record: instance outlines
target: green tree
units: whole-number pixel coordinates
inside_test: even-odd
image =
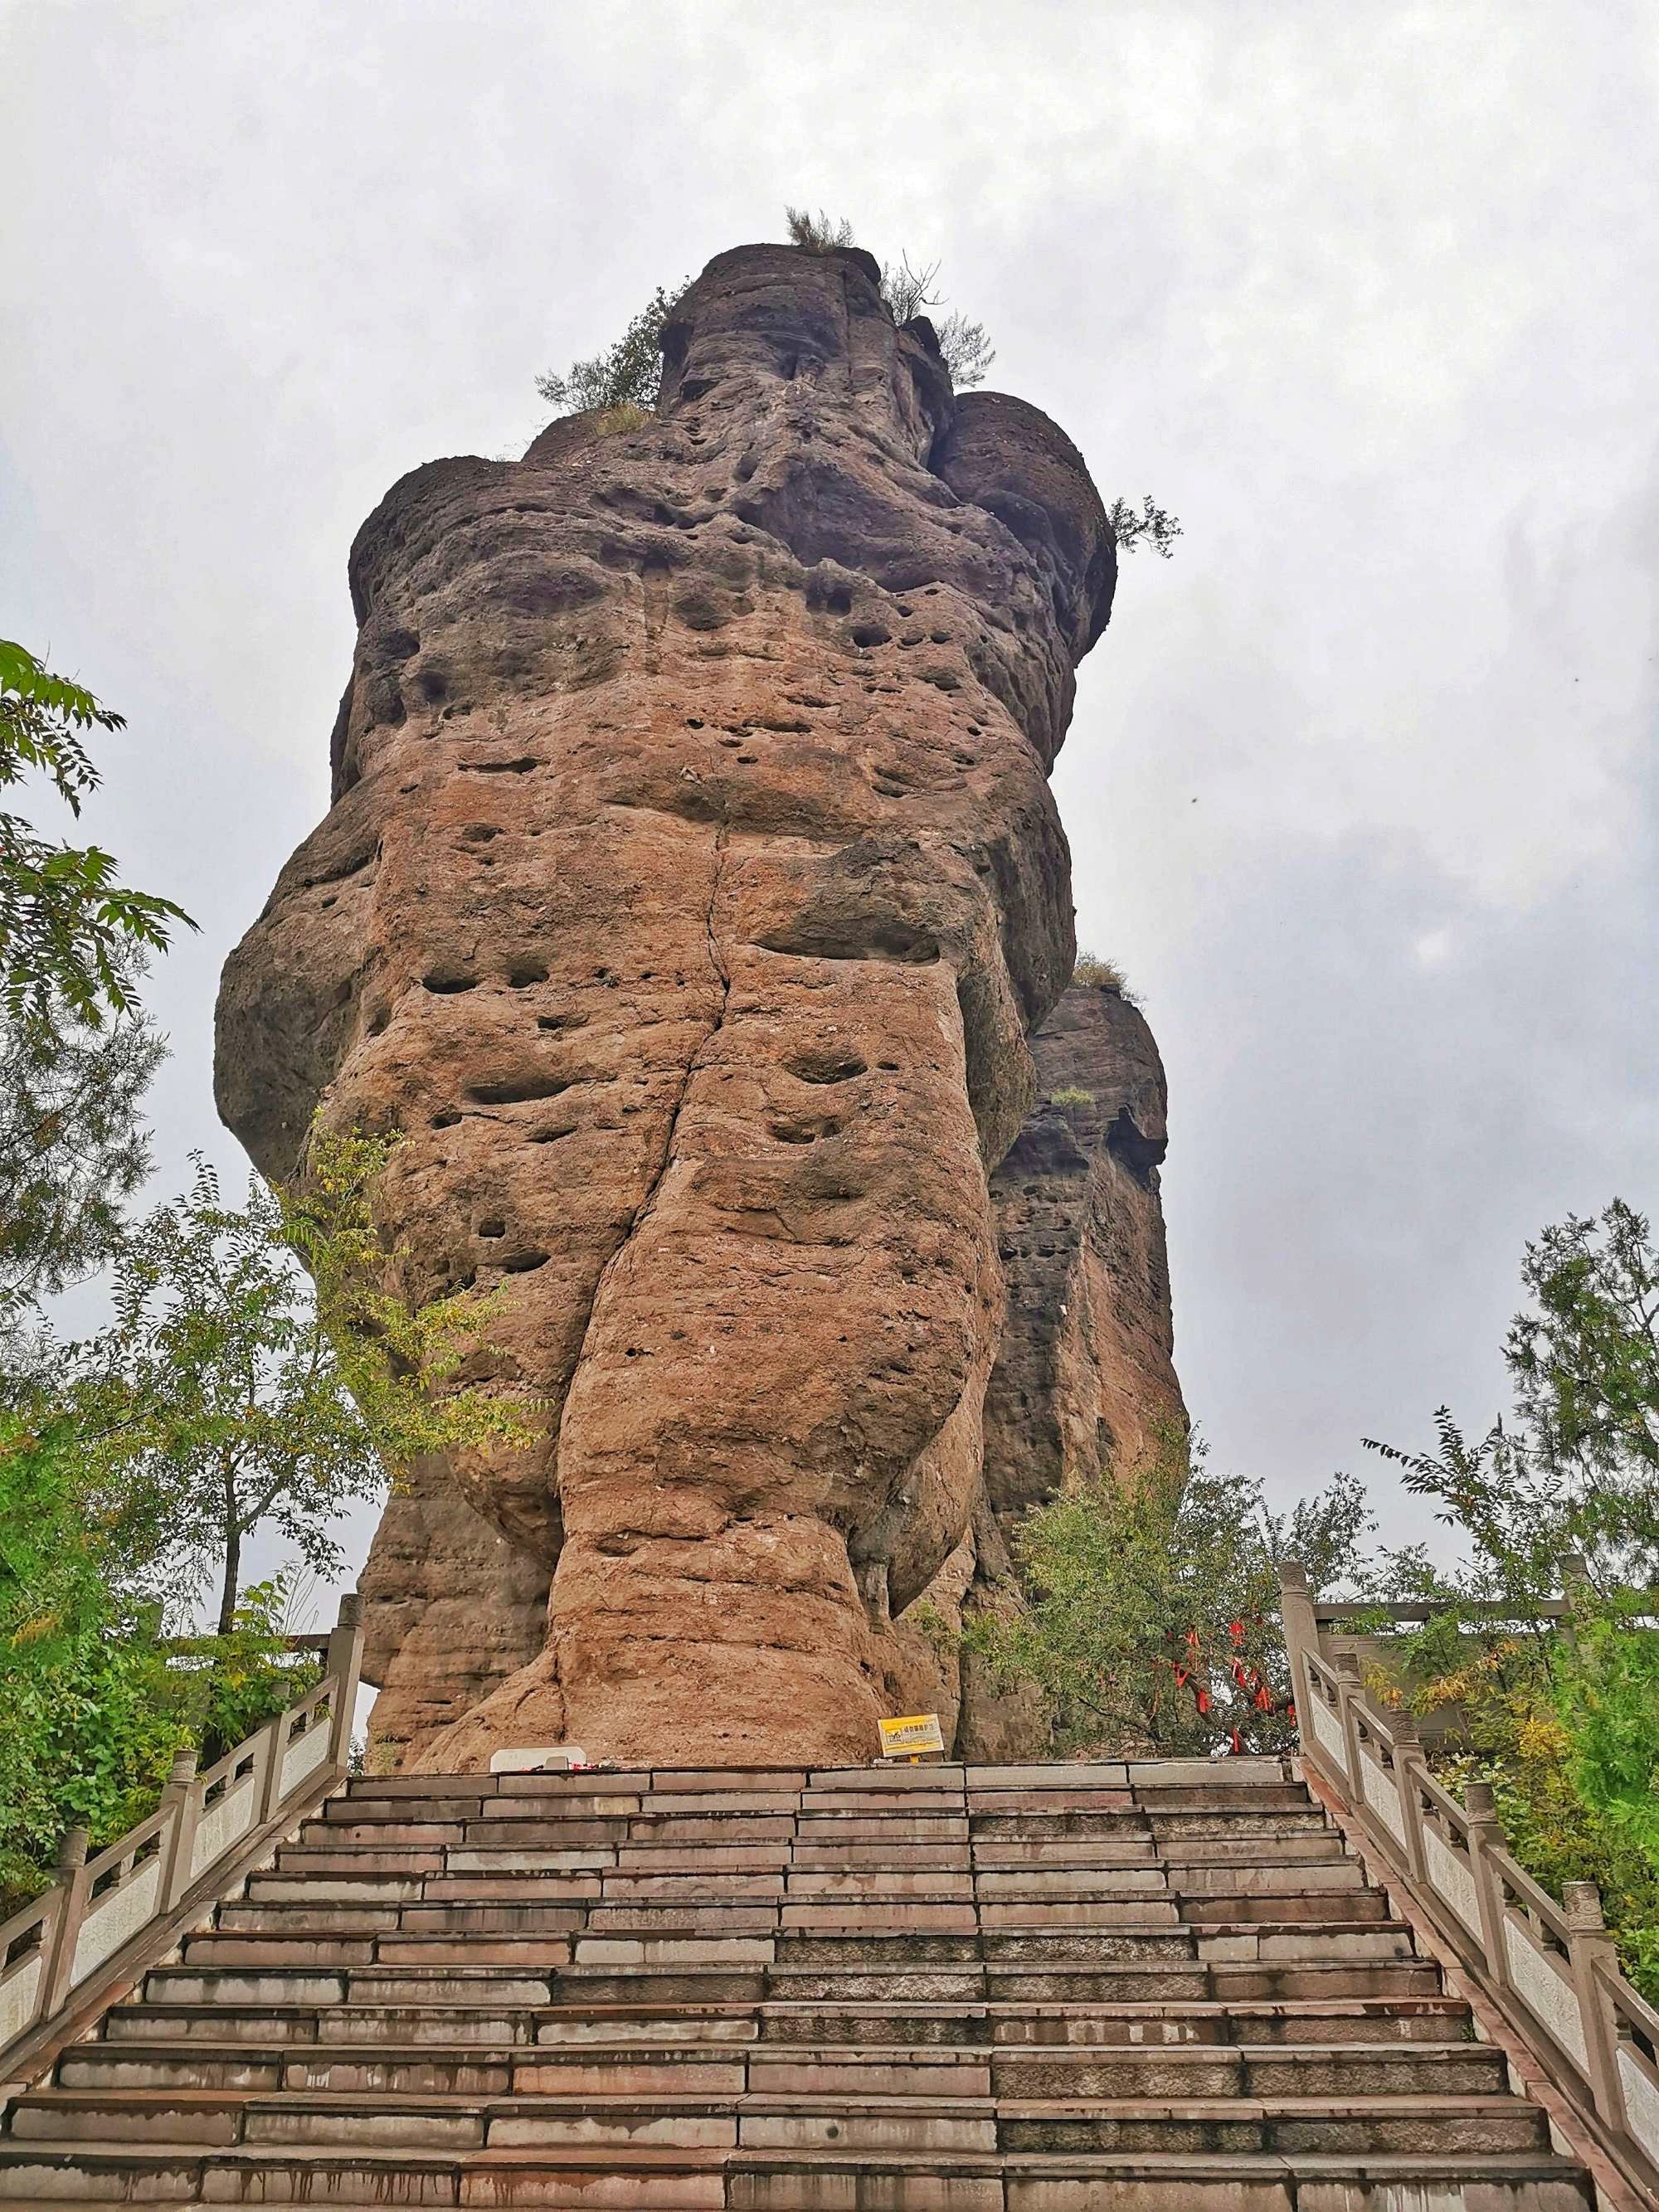
[[[1275,1562],[1282,1556],[1300,1555],[1316,1586],[1329,1587],[1353,1571],[1369,1520],[1361,1492],[1344,1477],[1281,1522],[1266,1514],[1260,1486],[1218,1474],[1198,1443],[1169,1437],[1153,1462],[1126,1482],[1104,1471],[1030,1512],[1015,1539],[1023,1595],[981,1615],[964,1636],[1000,1680],[1034,1681],[1053,1711],[1055,1748],[1121,1756],[1127,1749],[1157,1755],[1197,1754],[1217,1747],[1276,1751],[1294,1741]]]
[[[581,411],[629,408],[649,411],[657,405],[663,369],[664,333],[690,281],[689,277],[672,294],[659,286],[646,306],[631,319],[619,338],[595,356],[575,361],[563,374],[553,372],[537,376],[537,391],[559,416]]]
[[[1166,560],[1174,557],[1174,541],[1184,533],[1176,517],[1157,506],[1148,493],[1139,513],[1121,496],[1115,499],[1108,511],[1108,520],[1115,536],[1119,553],[1127,555],[1143,545],[1149,546],[1158,556]]]
[[[1659,1276],[1647,1219],[1617,1199],[1600,1217],[1548,1226],[1527,1250],[1522,1277],[1531,1303],[1512,1322],[1505,1349],[1516,1394],[1513,1416],[1472,1439],[1443,1406],[1435,1415],[1436,1448],[1419,1453],[1368,1438],[1365,1445],[1400,1469],[1406,1490],[1431,1504],[1452,1543],[1385,1553],[1366,1593],[1384,1601],[1433,1599],[1438,1610],[1425,1627],[1392,1639],[1385,1692],[1451,1724],[1426,1740],[1448,1782],[1490,1781],[1515,1856],[1547,1888],[1579,1878],[1596,1882],[1627,1970],[1649,1995],[1659,1995],[1659,1638],[1643,1587],[1659,1581],[1659,1367],[1655,1335]],[[1559,1626],[1539,1613],[1565,1580],[1571,1612]]]
[[[0,1012],[0,1347],[35,1313],[42,1301],[92,1274],[112,1258],[123,1226],[125,1203],[137,1194],[150,1172],[149,1138],[138,1114],[142,1096],[167,1048],[161,1037],[142,1015],[127,1011],[96,1028],[50,1013]]]
[[[121,885],[111,855],[94,846],[77,848],[42,839],[19,815],[0,811],[0,1002],[13,1018],[70,1019],[94,1025],[130,1006],[131,956],[136,948],[165,949],[174,922],[196,927],[173,902]],[[24,647],[0,640],[0,785],[15,786],[31,772],[43,775],[74,816],[100,779],[84,738],[89,730],[118,731],[125,722],[82,687],[50,672]]]
[[[195,1586],[216,1565],[220,1581],[219,1633],[234,1626],[245,1544],[257,1528],[271,1524],[314,1572],[331,1573],[341,1558],[333,1527],[349,1500],[380,1494],[389,1470],[433,1450],[522,1445],[531,1433],[507,1403],[459,1377],[496,1306],[493,1297],[459,1293],[412,1312],[381,1288],[386,1258],[376,1239],[370,1196],[388,1147],[364,1138],[317,1138],[302,1184],[283,1194],[252,1178],[244,1207],[228,1206],[213,1170],[198,1158],[189,1194],[154,1212],[125,1239],[114,1261],[112,1326],[76,1352],[72,1407],[80,1437],[106,1484],[155,1534],[154,1557]]]
[[[1596,1220],[1570,1217],[1528,1246],[1522,1274],[1534,1306],[1514,1319],[1505,1348],[1519,1414],[1532,1439],[1532,1455],[1555,1486],[1571,1496],[1580,1548],[1605,1556],[1608,1567],[1626,1580],[1659,1578],[1659,1263],[1647,1218],[1616,1198]]]
[[[61,1407],[39,1398],[0,1410],[0,1911],[47,1883],[58,1841],[67,1827],[85,1826],[97,1846],[112,1838],[149,1809],[184,1733],[182,1717],[168,1709],[164,1662],[144,1628],[131,1581],[149,1551],[147,1532],[92,1480],[76,1426]]]

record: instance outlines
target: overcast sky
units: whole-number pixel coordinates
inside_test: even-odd
[[[939,260],[952,302],[986,321],[999,351],[991,382],[1044,406],[1079,442],[1104,495],[1153,493],[1185,526],[1176,560],[1128,562],[1055,781],[1073,853],[1081,942],[1119,959],[1145,997],[1170,1075],[1172,1140],[1165,1181],[1182,1377],[1219,1461],[1289,1498],[1360,1462],[1361,1434],[1421,1441],[1441,1400],[1483,1425],[1504,1399],[1498,1348],[1526,1238],[1567,1212],[1659,1200],[1655,798],[1659,19],[1650,7],[1217,0],[1214,4],[742,4],[505,0],[340,6],[336,0],[0,0],[1,625],[128,714],[91,826],[137,884],[174,895],[203,925],[152,983],[174,1054],[155,1093],[167,1188],[194,1146],[240,1171],[210,1103],[210,1017],[218,966],[325,805],[327,738],[353,641],[343,563],[353,532],[394,477],[434,455],[516,453],[539,422],[533,373],[605,343],[649,295],[737,242],[781,236],[785,201],[824,205],[879,255]],[[1410,1517],[1379,1479],[1390,1532]]]

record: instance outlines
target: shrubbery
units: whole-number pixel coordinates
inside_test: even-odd
[[[1128,988],[1123,969],[1116,962],[1089,951],[1079,953],[1073,969],[1073,981],[1075,985],[1112,991],[1133,1006],[1141,1004],[1139,995]]]
[[[1038,1686],[1053,1713],[1053,1748],[1063,1754],[1153,1756],[1284,1749],[1294,1740],[1277,1572],[1279,1558],[1300,1556],[1316,1585],[1331,1589],[1355,1567],[1367,1518],[1358,1487],[1340,1480],[1283,1522],[1267,1514],[1260,1484],[1242,1483],[1212,1468],[1200,1443],[1169,1431],[1149,1464],[1121,1473],[1106,1468],[1029,1514],[1015,1541],[1023,1595],[1011,1591],[965,1631],[965,1642],[1005,1684],[1024,1679]]]
[[[62,1421],[36,1429],[12,1412],[0,1416],[0,1917],[52,1881],[58,1844],[69,1828],[85,1828],[95,1852],[152,1811],[177,1750],[192,1745],[210,1761],[291,1702],[318,1679],[315,1665],[296,1661],[282,1643],[286,1589],[278,1582],[247,1591],[232,1636],[202,1641],[191,1664],[180,1664],[161,1638],[162,1608],[133,1594],[150,1540],[142,1516],[89,1481],[73,1430]]]

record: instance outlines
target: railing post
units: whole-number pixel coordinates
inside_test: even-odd
[[[1504,1908],[1501,1882],[1491,1854],[1504,1844],[1504,1832],[1497,1814],[1492,1786],[1485,1782],[1471,1782],[1466,1786],[1463,1802],[1471,1874],[1476,1891],[1482,1944],[1489,1972],[1498,1987],[1507,1987],[1510,1978],[1504,1929]]]
[[[1405,1849],[1412,1877],[1430,1890],[1423,1836],[1422,1802],[1418,1777],[1427,1766],[1414,1717],[1402,1708],[1389,1713],[1389,1731],[1393,1739],[1394,1778],[1405,1832]]]
[[[1569,1967],[1577,1999],[1586,2051],[1589,2082],[1596,2112],[1610,2128],[1622,2131],[1626,2124],[1623,2095],[1617,2063],[1617,2029],[1597,1983],[1597,1966],[1612,1975],[1620,1971],[1615,1945],[1607,1934],[1599,1891],[1592,1881],[1564,1881],[1562,1887],[1564,1912],[1567,1925]]]
[[[168,1780],[161,1793],[161,1808],[170,1813],[157,1908],[164,1911],[178,1902],[191,1882],[195,1842],[202,1807],[202,1788],[197,1778],[197,1753],[188,1747],[175,1753]]]
[[[87,1866],[89,1837],[84,1828],[70,1831],[60,1843],[57,1869],[63,1896],[52,1936],[51,1953],[42,1978],[39,2011],[41,2017],[48,2017],[62,2007],[72,1985],[75,1955],[85,1914],[88,1889]]]
[[[1307,1717],[1313,1693],[1304,1659],[1309,1651],[1317,1652],[1317,1626],[1305,1571],[1298,1560],[1286,1559],[1279,1568],[1282,1615],[1291,1688],[1304,1756],[1312,1755],[1319,1764],[1319,1747]]]
[[[325,1662],[326,1672],[334,1678],[336,1687],[331,1696],[330,1763],[337,1771],[343,1771],[349,1764],[363,1651],[362,1599],[354,1591],[344,1594],[340,1600],[337,1626],[330,1636]]]
[[[262,1768],[256,1766],[257,1796],[255,1826],[263,1826],[273,1819],[282,1796],[282,1779],[288,1744],[288,1714],[286,1711],[275,1717],[260,1733]]]
[[[1358,1655],[1351,1650],[1337,1653],[1332,1662],[1339,1694],[1339,1714],[1347,1769],[1345,1784],[1350,1806],[1357,1812],[1366,1811],[1358,1730],[1356,1721],[1356,1707],[1363,1701],[1364,1692],[1360,1662]]]

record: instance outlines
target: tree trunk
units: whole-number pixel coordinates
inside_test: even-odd
[[[233,1517],[228,1523],[227,1545],[217,1632],[222,1636],[228,1635],[233,1627],[238,1589],[242,1531]]]

